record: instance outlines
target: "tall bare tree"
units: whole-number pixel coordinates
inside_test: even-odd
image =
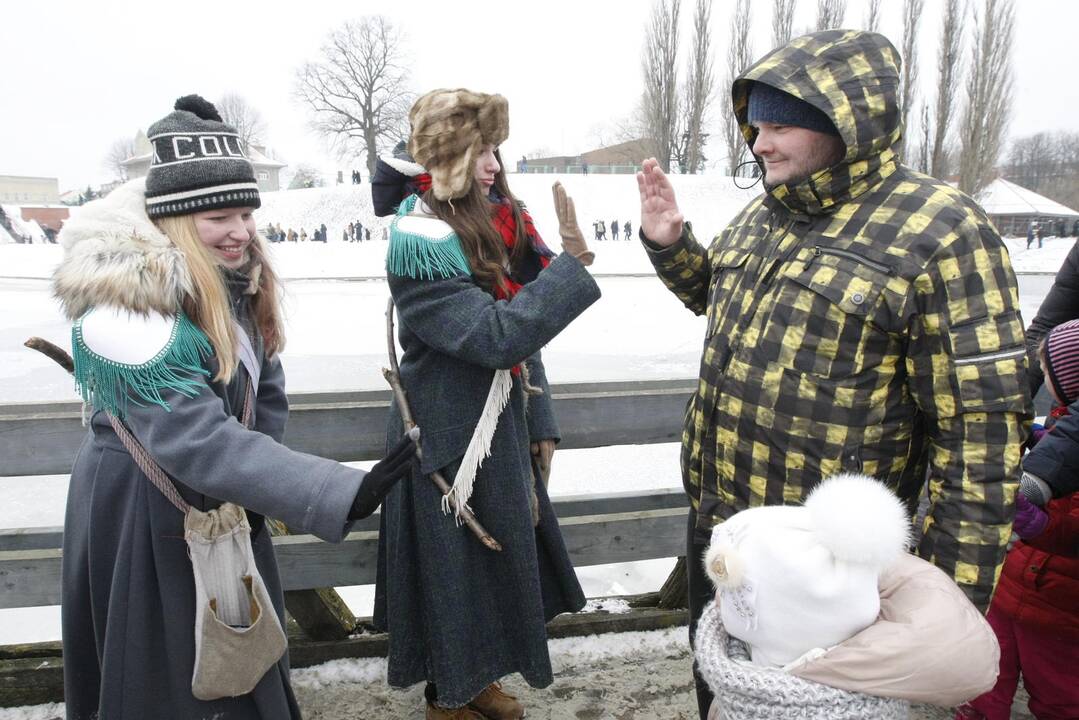
[[[681,0],[655,0],[646,33],[644,57],[642,63],[644,79],[644,92],[642,98],[642,111],[649,138],[654,142],[660,167],[668,173],[675,146],[675,127],[678,122],[678,96],[676,63],[679,37],[678,27]]]
[[[910,111],[914,104],[918,75],[917,34],[925,0],[905,0],[903,20],[901,88],[900,110],[902,122],[904,127],[900,150],[901,157],[905,157],[907,150],[913,150],[911,126],[909,120],[912,117]]]
[[[229,93],[220,98],[216,106],[224,122],[235,127],[245,152],[253,145],[261,145],[265,139],[266,126],[261,113],[244,98],[236,93]]]
[[[912,147],[911,149],[915,167],[918,171],[929,174],[930,166],[930,157],[932,145],[932,121],[928,102],[923,100],[921,104],[921,138],[916,148]]]
[[[962,23],[964,7],[959,0],[945,0],[938,56],[938,67],[937,96],[933,142],[930,160],[930,174],[940,179],[945,179],[951,172],[951,156],[945,143],[955,115],[957,106],[956,102],[962,70],[960,56],[962,49]]]
[[[704,160],[703,148],[708,136],[704,131],[708,118],[710,107],[715,96],[714,89],[715,79],[710,27],[711,19],[712,0],[697,0],[693,18],[694,31],[691,52],[688,62],[687,78],[683,86],[682,110],[679,114],[685,127],[680,134],[678,158],[684,172],[695,174],[702,169]]]
[[[816,31],[838,28],[842,27],[846,11],[846,0],[818,0]]]
[[[866,18],[866,29],[871,32],[877,32],[879,27],[882,0],[869,0]]]
[[[132,137],[116,139],[110,147],[104,159],[104,165],[107,170],[111,172],[116,180],[125,181],[129,179],[127,169],[123,164],[124,161],[132,157],[135,152],[135,143]]]
[[[971,195],[978,194],[993,178],[996,164],[1000,155],[1011,113],[1013,81],[1011,62],[1011,51],[1014,33],[1014,0],[984,0],[982,13],[975,11],[975,42],[966,86],[966,103],[960,129],[962,151],[959,164],[959,189]]]
[[[796,0],[773,0],[772,31],[773,48],[779,47],[789,42],[793,34],[793,17],[796,4]]]
[[[409,70],[407,66],[403,36],[385,16],[375,15],[348,22],[330,34],[322,48],[322,58],[317,62],[307,62],[296,72],[295,93],[311,111],[311,125],[342,155],[350,153],[365,157],[368,172],[373,173],[379,152],[388,149],[407,135],[407,113],[414,98],[408,87]]]
[[[1041,132],[1036,134],[1020,138],[1013,142],[1003,167],[1004,174],[1009,180],[1070,207],[1079,207],[1079,132]]]
[[[749,0],[737,0],[733,18],[730,24],[730,38],[727,51],[727,65],[725,86],[729,88],[733,82],[752,63],[752,50],[750,38],[751,18]],[[747,152],[746,144],[730,103],[725,104],[723,116],[724,138],[726,142],[728,174],[734,176],[738,173],[738,169]]]

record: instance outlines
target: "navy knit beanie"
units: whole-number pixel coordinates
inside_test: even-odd
[[[759,82],[753,82],[749,89],[748,106],[748,121],[751,125],[759,121],[804,128],[832,135],[839,136],[839,132],[830,118],[821,111],[803,100],[772,86]]]
[[[1056,326],[1050,331],[1046,339],[1044,356],[1046,375],[1059,399],[1069,405],[1079,398],[1079,320],[1072,320]]]

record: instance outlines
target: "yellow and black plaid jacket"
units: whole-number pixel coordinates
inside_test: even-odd
[[[798,184],[777,186],[749,204],[705,250],[687,229],[680,240],[667,249],[645,243],[659,276],[689,309],[708,318],[698,389],[688,405],[683,430],[682,473],[701,525],[714,524],[749,506],[798,503],[826,476],[856,470],[883,480],[913,506],[927,478],[931,503],[918,553],[954,577],[978,606],[987,608],[1010,532],[1021,451],[1032,413],[1016,281],[1006,249],[981,209],[968,197],[945,184],[903,168],[892,148],[901,135],[897,96],[899,58],[895,48],[879,34],[835,30],[809,34],[766,56],[733,84],[733,103],[747,141],[752,144],[754,130],[746,124],[748,86],[761,81],[808,101],[831,117],[848,148],[844,161]]]

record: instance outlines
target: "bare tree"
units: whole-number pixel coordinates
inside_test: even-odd
[[[882,0],[869,0],[866,19],[866,29],[871,32],[877,32],[879,27]]]
[[[730,37],[727,53],[726,87],[730,87],[734,81],[752,63],[752,49],[750,39],[751,18],[749,0],[737,0],[733,19],[730,25]],[[724,108],[723,120],[724,136],[727,152],[727,162],[728,174],[732,176],[738,175],[738,169],[747,152],[746,143],[732,108],[728,102]]]
[[[697,0],[693,20],[694,35],[688,64],[687,79],[683,86],[682,110],[678,115],[685,127],[676,137],[676,156],[683,172],[695,174],[703,168],[704,159],[703,148],[708,136],[704,131],[710,107],[714,98],[714,87],[715,81],[710,26],[712,0]]]
[[[408,135],[407,113],[414,99],[407,82],[410,75],[405,56],[403,36],[385,16],[375,15],[348,22],[330,34],[322,49],[322,60],[306,63],[297,71],[295,93],[312,112],[311,126],[326,138],[341,155],[365,156],[368,172],[373,173],[378,154]]]
[[[959,189],[973,196],[979,192],[992,180],[1011,114],[1013,78],[1011,64],[1011,51],[1014,33],[1014,5],[1012,0],[984,0],[983,13],[975,13],[975,43],[966,85],[966,103],[960,129],[962,151],[959,166]]]
[[[796,4],[796,0],[773,0],[772,28],[773,32],[773,49],[782,46],[789,42],[793,33],[793,17]]]
[[[110,147],[104,159],[104,165],[106,169],[113,173],[114,178],[120,181],[127,181],[129,178],[127,169],[122,163],[135,155],[135,144],[134,139],[129,137],[115,140]]]
[[[1004,174],[1009,180],[1070,207],[1079,207],[1079,132],[1042,132],[1018,139],[1013,142],[1003,167]]]
[[[917,147],[916,153],[912,152],[915,157],[915,161],[916,169],[923,173],[929,173],[930,165],[930,155],[932,144],[932,123],[928,104],[924,99],[921,104],[921,139]]]
[[[236,129],[245,152],[253,145],[260,145],[264,142],[266,129],[265,123],[260,112],[248,103],[246,99],[236,93],[229,93],[220,98],[216,105],[219,113],[224,121]]]
[[[675,128],[678,116],[678,101],[676,63],[678,48],[678,25],[681,0],[655,0],[646,34],[644,58],[642,64],[644,79],[644,91],[642,99],[642,111],[649,138],[653,140],[657,151],[657,161],[664,172],[669,172],[675,145]]]
[[[913,150],[913,144],[907,140],[911,137],[911,127],[909,121],[911,108],[914,104],[915,93],[918,79],[917,44],[918,28],[925,0],[905,0],[903,22],[901,88],[900,110],[903,127],[903,136],[899,150],[901,157],[905,157],[907,149]]]
[[[816,29],[818,31],[842,27],[846,11],[846,0],[818,0],[818,5]]]
[[[960,0],[945,0],[938,58],[938,66],[937,99],[935,117],[935,126],[930,163],[930,174],[940,179],[946,178],[950,173],[950,154],[944,144],[956,112],[956,99],[962,70],[960,56],[962,49],[962,31],[961,24],[964,13]]]

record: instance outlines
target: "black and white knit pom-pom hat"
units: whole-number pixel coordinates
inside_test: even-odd
[[[148,136],[153,153],[146,181],[146,210],[151,218],[182,215],[209,210],[242,207],[259,208],[261,203],[253,168],[246,155],[239,136],[235,129],[224,122],[214,105],[197,95],[187,95],[176,100],[173,112],[150,126]]]

